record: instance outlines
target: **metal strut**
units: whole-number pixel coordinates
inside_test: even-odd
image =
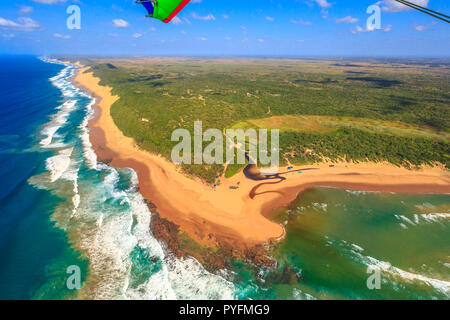
[[[446,15],[421,6],[410,2],[405,0],[394,0],[396,1],[411,8],[415,9],[422,12],[434,17],[445,22],[450,23],[450,17]]]

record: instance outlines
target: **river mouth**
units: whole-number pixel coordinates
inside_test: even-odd
[[[265,182],[258,184],[251,189],[249,193],[249,198],[254,199],[257,195],[270,193],[274,192],[277,193],[281,193],[278,191],[266,191],[262,193],[258,193],[257,190],[264,185],[273,185],[281,183],[287,179],[284,175],[295,172],[299,172],[315,170],[319,170],[319,168],[302,168],[294,170],[289,170],[281,172],[270,174],[263,174],[256,164],[250,162],[243,170],[244,176],[248,179],[255,181],[271,181],[269,182]],[[246,152],[247,161],[251,162],[250,158]]]

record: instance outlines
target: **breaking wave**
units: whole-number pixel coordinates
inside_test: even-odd
[[[419,282],[435,289],[437,294],[443,294],[443,297],[446,297],[450,294],[450,282],[442,279],[437,279],[427,275],[416,273],[411,270],[407,271],[392,265],[390,262],[379,260],[371,256],[363,254],[365,250],[359,246],[348,242],[344,240],[334,240],[328,239],[327,242],[331,245],[344,249],[344,253],[349,256],[352,260],[365,265],[369,268],[380,270],[383,274],[384,282],[388,281],[387,278],[391,281],[395,280],[399,280],[402,282]],[[436,295],[436,298],[443,298],[441,297]]]

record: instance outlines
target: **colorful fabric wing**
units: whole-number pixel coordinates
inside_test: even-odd
[[[152,16],[153,16],[154,11],[154,7],[152,2],[150,1],[146,2],[141,2],[143,5],[147,10],[149,15]]]
[[[166,23],[170,22],[189,2],[191,0],[140,0],[136,2],[141,4],[148,10],[149,16],[153,18],[158,19]]]

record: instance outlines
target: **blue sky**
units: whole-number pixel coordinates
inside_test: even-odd
[[[423,56],[450,57],[450,25],[424,14],[396,4],[391,0],[192,0],[178,16],[174,23],[167,24],[155,19],[145,18],[145,9],[133,0],[9,0],[0,2],[0,53],[115,55],[203,55],[294,56]],[[378,3],[381,8],[381,30],[367,31],[366,21],[369,16],[366,12],[368,6]],[[69,30],[66,26],[67,15],[66,10],[70,4],[77,4],[81,10],[81,30]],[[411,0],[443,13],[450,14],[450,0]]]

